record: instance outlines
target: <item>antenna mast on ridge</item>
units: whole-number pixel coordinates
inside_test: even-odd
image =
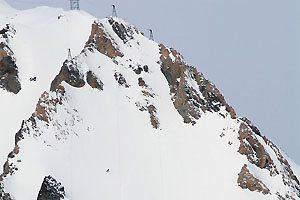
[[[112,10],[113,8],[112,13],[112,17],[117,17],[116,6],[114,5],[112,5]]]
[[[154,40],[153,33],[152,29],[149,29],[149,33],[150,33],[149,39],[153,41]]]
[[[68,52],[68,60],[72,60],[71,51],[69,47]]]
[[[79,5],[79,0],[70,0],[70,9],[73,10],[80,10]]]

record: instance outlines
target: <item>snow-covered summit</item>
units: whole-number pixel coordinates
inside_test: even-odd
[[[186,62],[181,54],[175,50],[150,40],[133,26],[121,19],[112,17],[97,19],[81,11],[65,11],[53,8],[40,7],[30,10],[20,11],[14,17],[8,18],[0,33],[0,91],[1,121],[0,162],[4,165],[0,180],[0,199],[41,199],[45,198],[78,200],[87,199],[128,199],[171,200],[216,199],[300,199],[299,168],[291,161],[246,118],[237,117],[233,108],[227,103],[217,87]],[[71,55],[67,57],[69,48]]]
[[[0,24],[2,28],[3,24],[7,23],[6,21],[10,18],[17,13],[18,13],[18,10],[17,10],[13,8],[7,3],[6,2],[5,0],[0,0]]]
[[[0,0],[0,6],[2,10],[3,10],[7,9],[16,10],[14,9],[4,0]]]

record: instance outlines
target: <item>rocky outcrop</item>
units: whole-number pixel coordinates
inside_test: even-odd
[[[118,73],[120,72],[115,72],[114,75],[115,80],[117,81],[120,86],[124,86],[126,88],[130,88],[128,87],[131,85],[127,84],[126,80],[123,75],[124,74]]]
[[[78,64],[75,59],[71,59],[73,60],[65,60],[61,69],[59,73],[52,82],[51,84],[50,91],[54,91],[59,88],[60,85],[62,81],[64,81],[70,85],[74,87],[82,87],[85,85],[84,76],[79,70],[77,64],[78,66]]]
[[[11,49],[9,48],[8,43],[8,39],[10,35],[15,33],[15,31],[12,26],[8,25],[6,25],[6,27],[0,31],[0,88],[2,88],[6,90],[15,94],[17,94],[21,89],[21,85],[19,81],[18,74],[18,69],[15,63],[15,58],[12,56],[14,55]]]
[[[284,185],[288,186],[292,192],[286,194],[276,193],[279,199],[293,199],[296,194],[300,199],[300,187],[299,180],[293,172],[288,162],[281,153],[278,147],[272,142],[264,136],[262,136],[260,132],[256,126],[254,126],[250,120],[244,117],[239,119],[241,120],[239,131],[239,136],[240,144],[238,152],[242,154],[242,155],[246,155],[249,162],[257,166],[262,169],[266,169],[270,171],[270,176],[274,176],[281,175]],[[272,159],[270,155],[266,150],[268,145],[274,153],[275,153],[276,157]],[[277,159],[280,164],[275,165],[273,159]]]
[[[64,87],[60,85],[56,90],[55,89],[56,94],[54,98],[47,92],[44,92],[39,99],[37,104],[35,112],[32,115],[32,117],[37,117],[38,119],[48,123],[51,119],[51,118],[50,114],[56,112],[56,105],[58,104],[62,105],[62,104],[64,97],[65,91]]]
[[[153,128],[158,129],[160,124],[156,115],[157,111],[156,107],[153,105],[149,105],[147,109],[149,114],[150,114],[150,118],[151,124]]]
[[[242,118],[238,118],[243,121],[244,121],[255,134],[259,136],[262,136],[258,128],[252,124],[252,123],[249,119],[245,117],[240,117]]]
[[[3,166],[3,171],[1,175],[0,173],[0,199],[3,200],[14,200],[12,199],[10,194],[6,192],[3,186],[3,182],[2,184],[3,179],[9,175],[13,175],[18,169],[17,165],[13,162],[11,161],[19,154],[20,150],[20,147],[19,149],[18,142],[23,139],[24,139],[23,133],[27,131],[28,133],[29,129],[27,126],[27,121],[31,121],[35,119],[31,118],[29,120],[25,121],[22,122],[21,128],[15,135],[15,146],[13,150],[8,154],[7,159]],[[33,124],[33,127],[37,127],[35,125],[35,120]],[[17,160],[17,162],[21,162],[21,160]]]
[[[114,58],[118,56],[123,58],[123,54],[121,53],[117,44],[109,34],[109,33],[105,31],[104,26],[102,23],[96,21],[92,24],[92,28],[91,33],[87,42],[86,43],[85,47],[90,48],[94,48],[98,50],[101,53],[111,58]]]
[[[157,116],[157,111],[156,107],[152,104],[150,102],[148,99],[146,99],[142,102],[136,102],[135,104],[141,112],[147,111],[149,113],[150,121],[151,124],[154,129],[158,129],[160,125],[160,123]],[[148,96],[146,97],[150,97],[152,96]]]
[[[263,137],[263,138],[267,145],[271,147],[271,148],[275,153],[277,158],[282,166],[282,170],[280,170],[280,174],[282,175],[282,179],[284,184],[292,189],[299,198],[300,198],[300,182],[299,180],[294,173],[289,163],[288,162],[281,153],[278,147],[272,142],[264,136]],[[293,199],[291,198],[286,198],[289,199]],[[286,193],[285,197],[287,195]]]
[[[165,77],[168,83],[170,88],[170,92],[172,95],[172,99],[175,107],[183,118],[185,123],[196,123],[196,120],[200,118],[202,113],[209,111],[210,112],[219,112],[223,105],[232,118],[237,117],[233,108],[227,104],[224,98],[217,88],[200,73],[193,67],[187,65],[184,61],[182,56],[177,51],[173,49],[169,49],[160,43],[160,58],[161,70]]]
[[[13,175],[18,169],[17,165],[12,161],[16,159],[14,158],[19,154],[20,150],[20,148],[18,144],[23,138],[24,140],[24,134],[29,134],[30,130],[37,131],[37,128],[35,119],[32,117],[30,117],[27,121],[23,120],[20,130],[15,134],[15,146],[13,150],[8,154],[7,159],[4,165],[3,166],[3,171],[1,175],[0,173],[0,184],[7,175]],[[17,164],[19,162],[21,162],[21,160],[17,160]]]
[[[279,173],[272,159],[265,149],[262,143],[261,144],[255,135],[254,132],[249,125],[243,122],[240,125],[239,131],[239,135],[240,145],[238,151],[241,155],[246,155],[250,163],[254,164],[260,168],[263,169],[267,169],[270,171],[270,175],[273,176],[279,174]]]
[[[143,70],[144,69],[140,66],[138,66],[135,70],[134,68],[134,72],[137,74],[141,74],[141,73]]]
[[[57,106],[62,105],[65,100],[66,102],[65,91],[63,86],[59,85],[55,91],[51,92],[44,92],[41,96],[36,106],[36,110],[28,120],[24,120],[19,131],[15,135],[15,146],[13,150],[9,153],[6,161],[3,167],[3,172],[0,176],[0,185],[2,180],[9,175],[13,175],[18,169],[18,163],[22,162],[22,160],[16,158],[20,152],[19,142],[25,138],[25,136],[29,136],[37,137],[41,135],[40,129],[37,126],[37,119],[44,123],[48,125],[52,120],[53,114],[57,112]],[[59,140],[63,137],[56,134],[58,133],[53,133],[57,139]],[[58,134],[64,134],[63,131]],[[69,109],[67,112],[70,113]],[[57,122],[52,122],[55,123]]]
[[[270,191],[264,183],[255,177],[254,176],[254,175],[250,173],[249,168],[248,170],[246,163],[242,168],[239,174],[238,173],[238,178],[237,182],[240,187],[244,189],[248,189],[251,191],[256,191],[261,192],[266,195],[266,194],[270,194]]]
[[[9,193],[6,193],[3,187],[2,186],[2,182],[7,176],[15,174],[18,169],[18,163],[22,162],[22,160],[18,159],[17,158],[17,157],[20,152],[19,142],[24,139],[26,135],[31,135],[35,137],[40,136],[40,131],[38,127],[37,126],[37,121],[38,117],[35,112],[28,120],[24,120],[22,123],[20,130],[15,134],[15,146],[13,150],[9,153],[6,161],[3,167],[3,172],[0,176],[0,199],[7,200],[11,200],[14,198],[11,198]],[[51,195],[56,193],[51,193],[54,190],[50,188],[50,183],[53,183],[51,178],[47,177],[44,180],[38,199],[44,199],[51,200],[50,196],[51,197],[57,197],[55,196],[56,195],[52,196]],[[44,107],[47,107],[48,104],[48,109],[44,108],[46,113],[47,113],[45,116],[49,117],[49,113],[55,111],[56,108],[54,108],[59,101],[50,98],[48,93],[45,93],[42,95],[44,99],[49,99],[49,101],[44,101],[45,104]],[[47,193],[47,189],[49,191],[51,192]],[[61,192],[61,188],[60,190],[56,190]],[[61,184],[55,184],[57,185],[55,186],[59,185]],[[55,200],[58,198],[54,198]],[[46,119],[49,120],[49,118]],[[58,193],[61,194],[63,193]]]
[[[142,77],[139,77],[138,80],[138,85],[141,87],[147,87],[148,86],[145,82]]]
[[[288,194],[282,195],[278,192],[276,192],[277,198],[280,200],[296,200],[296,199]]]
[[[91,71],[89,71],[88,70],[86,79],[88,84],[93,88],[100,89],[98,90],[103,90],[103,85],[102,81],[98,79],[96,75]]]
[[[38,195],[37,200],[58,200],[65,199],[65,192],[64,187],[51,176],[50,175],[45,177],[41,186],[41,188]]]
[[[0,87],[7,90],[8,91],[13,93],[16,94],[21,90],[21,85],[18,78],[18,72],[17,67],[15,64],[15,62],[11,56],[5,56],[1,59],[0,57]],[[1,48],[0,50],[1,52]]]
[[[7,193],[5,191],[3,188],[2,184],[0,182],[0,199],[3,200],[12,200],[11,196]]]
[[[14,158],[15,156],[19,154],[19,147],[17,143],[17,141],[14,148],[10,153],[9,152],[8,158],[4,165],[3,166],[3,172],[0,176],[0,181],[2,181],[4,177],[8,176],[6,175],[11,175],[15,173],[18,169],[18,168],[14,163],[10,162],[9,161],[9,160]],[[21,162],[20,159],[19,162]]]
[[[133,28],[132,30],[131,26],[125,27],[124,24],[120,23],[119,22],[114,20],[115,19],[111,17],[107,19],[109,20],[108,21],[112,27],[113,30],[124,43],[124,44],[131,39],[133,39]]]

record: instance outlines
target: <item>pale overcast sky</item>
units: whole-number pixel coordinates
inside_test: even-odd
[[[111,4],[116,4],[118,16],[123,18],[146,33],[148,28],[152,28],[154,32],[154,37],[157,42],[163,43],[180,51],[188,63],[193,65],[218,87],[229,104],[233,106],[239,116],[247,116],[260,130],[265,135],[276,143],[295,161],[300,165],[300,39],[300,0],[187,0],[183,1],[169,0],[80,0],[81,9],[86,11],[99,18],[105,17],[111,14]],[[69,0],[6,0],[13,8],[24,9],[44,5],[69,9]]]

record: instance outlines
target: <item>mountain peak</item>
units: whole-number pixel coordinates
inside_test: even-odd
[[[11,146],[0,145],[1,151],[7,154],[0,159],[4,166],[0,179],[0,199],[42,199],[50,196],[57,199],[150,199],[172,199],[176,200],[219,199],[300,199],[300,184],[295,169],[277,146],[263,135],[249,119],[238,117],[216,86],[194,67],[187,64],[182,55],[174,49],[150,40],[133,26],[121,19],[110,17],[102,19],[95,19],[89,16],[76,14],[64,15],[57,11],[44,14],[37,9],[19,14],[22,21],[13,18],[9,23],[11,32],[5,31],[0,32],[3,41],[0,73],[1,81],[12,75],[16,83],[20,83],[20,91],[14,92],[9,90],[11,83],[4,85],[0,91],[4,114],[0,121],[5,122],[1,127],[6,130],[5,139],[0,141],[10,141]],[[2,60],[10,56],[14,65],[9,65]],[[40,21],[35,20],[40,16],[45,17]]]

